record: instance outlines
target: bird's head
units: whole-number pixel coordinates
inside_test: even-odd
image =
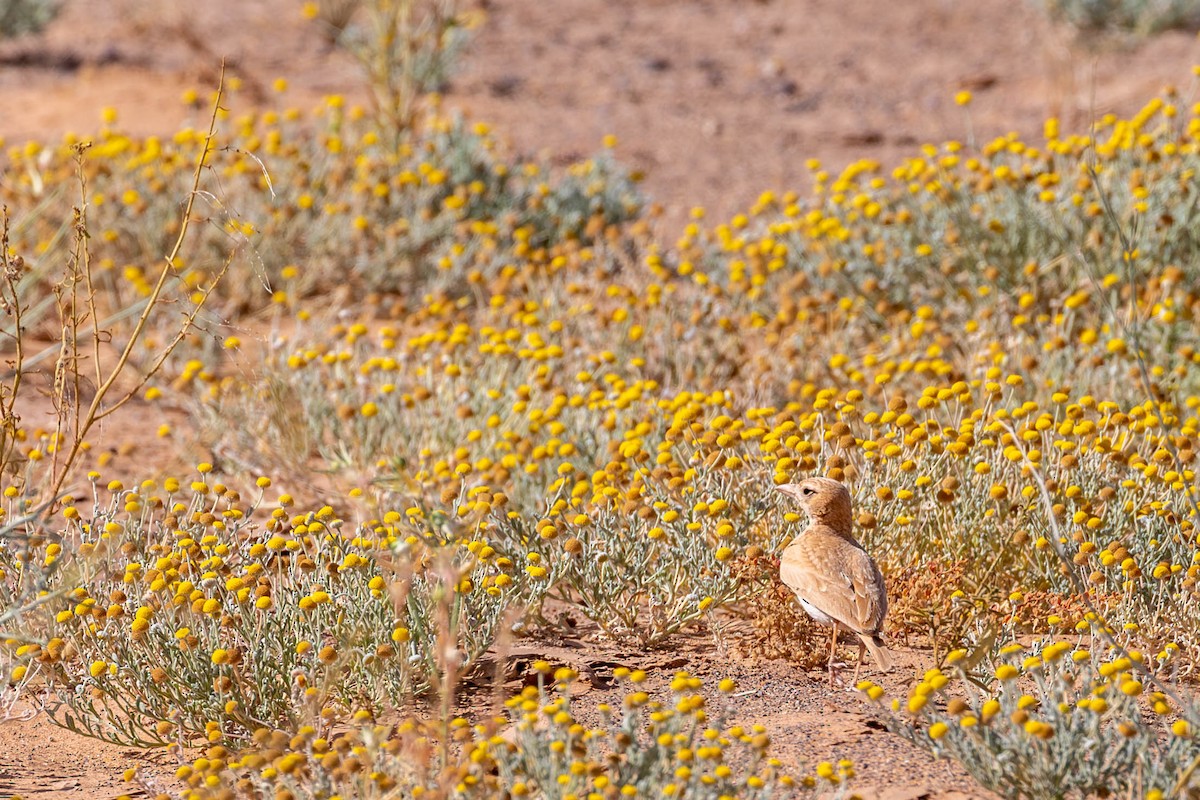
[[[851,500],[849,492],[845,485],[832,479],[820,477],[811,477],[796,483],[783,484],[776,487],[778,491],[796,500],[814,523],[824,524],[849,534],[851,523]]]

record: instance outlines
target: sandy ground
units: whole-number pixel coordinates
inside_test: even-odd
[[[1007,0],[856,0],[737,0],[487,0],[486,18],[446,96],[451,105],[494,125],[514,150],[563,162],[595,150],[606,133],[619,136],[618,155],[646,174],[646,189],[663,207],[667,241],[696,204],[723,218],[747,206],[764,190],[807,189],[806,159],[819,158],[831,170],[862,157],[894,164],[926,141],[986,139],[1010,131],[1037,138],[1046,115],[1061,116],[1065,130],[1086,128],[1091,118],[1109,111],[1131,112],[1167,85],[1191,102],[1193,62],[1200,61],[1196,36],[1174,32],[1141,42],[1082,43],[1050,25],[1029,4]],[[68,0],[66,11],[43,36],[0,44],[0,137],[10,144],[96,129],[103,107],[117,107],[121,126],[134,133],[166,133],[199,120],[180,100],[186,89],[213,87],[222,56],[245,82],[232,110],[283,104],[308,107],[330,92],[362,97],[358,68],[342,53],[329,47],[293,0],[106,0]],[[704,676],[737,678],[743,687],[736,714],[739,721],[769,725],[780,757],[793,764],[847,756],[858,765],[858,791],[868,798],[980,797],[979,790],[952,764],[934,761],[877,728],[853,693],[827,691],[822,680],[785,662],[752,662],[713,652],[711,641],[698,636],[673,649],[671,664],[651,671],[660,687],[679,666]],[[80,739],[36,718],[0,724],[0,794],[80,800],[121,794],[120,771],[139,762],[151,771],[171,771],[162,757]],[[909,651],[885,684],[897,692],[928,666],[928,653]],[[583,660],[606,654],[604,644],[578,643]],[[624,655],[642,666],[666,661],[654,653]],[[968,110],[955,105],[953,95],[964,88],[975,94]],[[280,99],[270,86],[278,76],[289,79],[290,90]]]
[[[1051,25],[1028,3],[1006,0],[889,2],[885,0],[763,0],[755,3],[700,0],[487,0],[486,17],[449,89],[448,100],[474,117],[492,122],[516,150],[563,161],[593,151],[606,133],[619,136],[621,157],[647,173],[647,189],[677,221],[695,204],[726,217],[751,204],[760,191],[806,188],[806,158],[819,158],[832,169],[863,157],[894,163],[927,141],[986,139],[1012,130],[1036,138],[1047,115],[1059,116],[1065,129],[1085,129],[1092,118],[1110,111],[1131,112],[1167,85],[1192,94],[1191,64],[1200,60],[1200,44],[1191,33],[1167,33],[1149,40],[1083,43]],[[294,0],[219,0],[201,5],[175,0],[74,1],[44,36],[0,45],[0,135],[10,142],[96,128],[103,107],[117,107],[121,125],[135,133],[163,133],[195,119],[179,100],[186,89],[212,87],[221,56],[246,83],[233,108],[280,103],[270,87],[275,77],[286,76],[291,87],[281,102],[306,108],[328,92],[361,96],[358,68],[343,52],[329,47],[314,24],[303,19]],[[974,101],[966,112],[952,98],[961,88],[973,91]]]

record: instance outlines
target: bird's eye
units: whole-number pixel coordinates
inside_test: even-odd
[[[815,490],[809,487],[805,487],[802,491],[803,494],[807,496],[810,495],[815,494]]]

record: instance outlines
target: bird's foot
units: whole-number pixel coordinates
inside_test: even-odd
[[[846,666],[844,664],[840,665],[831,665],[828,670],[828,676],[827,685],[830,690],[835,690],[846,685],[841,667]]]

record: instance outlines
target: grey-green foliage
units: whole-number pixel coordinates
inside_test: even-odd
[[[13,38],[27,34],[39,32],[56,17],[61,8],[61,0],[0,0],[0,39]]]
[[[1176,29],[1194,30],[1200,28],[1200,0],[1039,0],[1039,4],[1043,6],[1053,19],[1062,21],[1083,32],[1129,31],[1141,34],[1149,34]]]

